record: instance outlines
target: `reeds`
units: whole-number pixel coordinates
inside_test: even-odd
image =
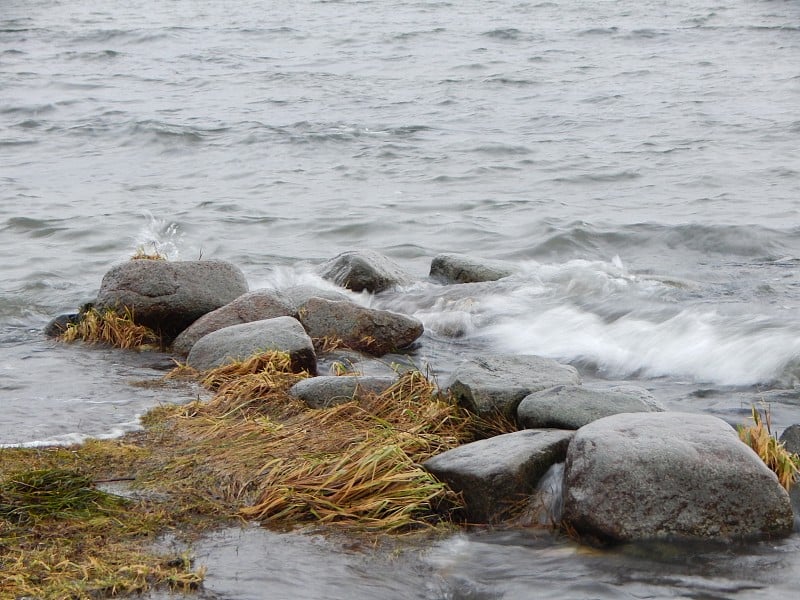
[[[367,530],[397,531],[447,520],[447,511],[458,504],[458,497],[419,466],[428,457],[465,442],[472,435],[470,418],[453,403],[439,394],[438,389],[419,372],[407,372],[386,392],[321,410],[309,410],[286,393],[291,373],[277,374],[290,365],[282,356],[262,373],[248,373],[245,378],[260,376],[271,380],[263,387],[242,384],[230,373],[250,369],[241,364],[207,373],[202,381],[217,388],[217,394],[207,403],[194,403],[175,412],[169,429],[183,440],[179,454],[158,469],[186,493],[200,477],[223,503],[237,506],[240,516],[274,526],[287,526],[300,523],[336,523]]]
[[[746,427],[739,425],[738,430],[740,439],[754,450],[768,467],[775,472],[781,485],[788,490],[796,482],[800,468],[800,456],[786,450],[783,443],[779,441],[771,431],[771,415],[768,407],[763,408],[763,415],[754,405],[751,410],[751,418],[754,424]]]
[[[127,308],[120,312],[110,309],[100,311],[94,308],[90,308],[81,313],[77,322],[69,324],[60,339],[66,342],[73,342],[79,340],[92,344],[101,343],[124,349],[149,350],[157,350],[162,348],[163,344],[159,335],[148,327],[135,323],[133,312]]]

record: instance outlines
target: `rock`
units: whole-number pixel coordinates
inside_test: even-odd
[[[578,429],[597,419],[619,413],[648,412],[663,411],[650,392],[643,388],[632,386],[619,386],[608,389],[595,389],[573,385],[561,385],[526,396],[520,403],[517,409],[517,420],[525,428],[547,428]]]
[[[539,480],[554,463],[564,460],[568,444],[575,432],[570,431],[530,429],[502,435],[463,445],[433,457],[421,465],[438,479],[448,484],[454,491],[462,493],[465,503],[465,516],[470,522],[481,523],[496,522],[507,516],[508,512],[533,493]]]
[[[351,302],[334,302],[319,298],[310,298],[299,312],[299,318],[309,335],[314,339],[328,338],[341,340],[346,347],[378,356],[409,346],[423,333],[423,326],[421,322],[411,317],[387,311],[366,308]]]
[[[458,365],[452,374],[447,387],[460,405],[474,413],[481,415],[488,415],[498,412],[512,419],[516,417],[517,406],[523,398],[532,393],[559,385],[580,384],[580,377],[574,368],[543,357],[511,355],[495,355],[486,358],[469,360]]]
[[[196,342],[189,353],[187,361],[188,365],[200,371],[208,370],[238,360],[243,360],[257,353],[268,351],[280,351],[290,354],[293,371],[298,372],[304,370],[316,375],[316,358],[312,342],[300,323],[292,317],[286,316],[230,326],[210,333]]]
[[[289,391],[291,395],[300,399],[312,408],[324,408],[356,399],[364,394],[380,394],[397,382],[398,377],[367,377],[346,375],[344,376],[322,376],[305,379],[294,385]]]
[[[409,361],[407,356],[399,355],[386,355],[380,359],[358,352],[344,348],[338,348],[333,350],[322,353],[318,350],[317,355],[318,371],[328,373],[332,375],[349,375],[394,377],[409,370],[417,370],[416,365]]]
[[[800,424],[793,424],[787,428],[780,437],[780,441],[784,444],[785,449],[791,453],[800,454]]]
[[[135,322],[147,326],[161,334],[168,344],[184,329],[203,315],[227,304],[246,292],[248,288],[244,275],[237,267],[227,262],[210,260],[173,262],[162,260],[132,260],[114,267],[104,276],[95,305],[97,309],[119,309],[126,307],[132,310]]]
[[[293,306],[295,314],[302,309],[306,302],[312,298],[320,298],[332,301],[352,301],[345,293],[316,287],[311,285],[297,285],[281,290],[282,296]]]
[[[48,337],[56,338],[65,333],[68,327],[79,322],[81,317],[79,313],[72,313],[59,315],[51,320],[45,327],[43,330],[44,335]]]
[[[569,447],[565,467],[564,520],[580,534],[592,536],[605,541],[625,541],[679,538],[730,539],[785,535],[792,531],[793,515],[789,497],[773,473],[749,447],[742,443],[731,426],[716,417],[689,413],[662,412],[621,414],[600,419],[578,430]]]
[[[480,259],[463,254],[445,253],[436,256],[431,263],[430,272],[430,277],[447,284],[456,283],[469,283],[493,281],[512,275],[516,270],[513,264],[502,261]]]
[[[357,292],[365,290],[372,293],[377,293],[396,286],[409,284],[414,279],[396,263],[387,257],[371,250],[359,250],[342,253],[320,266],[319,271],[320,276],[350,290]]]
[[[226,305],[202,316],[177,336],[172,345],[173,352],[180,355],[187,355],[196,341],[211,332],[233,325],[283,316],[295,316],[296,313],[292,304],[278,293],[270,290],[256,290],[242,295]]]

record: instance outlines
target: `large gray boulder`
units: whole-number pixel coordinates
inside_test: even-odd
[[[683,538],[727,539],[786,535],[792,531],[793,516],[789,497],[775,475],[748,446],[742,443],[731,426],[716,417],[686,413],[661,412],[622,414],[602,418],[578,430],[568,449],[565,467],[564,520],[579,533],[607,541]]]
[[[291,358],[293,371],[308,371],[311,375],[316,375],[316,358],[312,342],[300,323],[292,317],[285,316],[275,318],[230,326],[210,333],[196,342],[189,353],[187,361],[188,365],[196,370],[203,371],[218,367],[228,363],[246,359],[261,352],[276,351],[287,352]]]
[[[366,394],[381,394],[397,382],[398,377],[382,377],[346,375],[342,376],[324,376],[314,377],[302,380],[293,386],[289,391],[291,395],[303,401],[311,408],[325,408],[360,398]]]
[[[177,354],[185,356],[199,339],[212,332],[233,325],[283,316],[296,316],[292,303],[273,290],[256,290],[242,295],[226,305],[202,316],[179,334],[173,343],[172,350]]]
[[[350,290],[357,292],[365,290],[372,293],[380,292],[395,286],[410,284],[414,279],[396,263],[384,255],[371,250],[357,250],[343,253],[326,262],[319,267],[320,276]]]
[[[423,333],[423,326],[421,322],[411,317],[397,313],[366,308],[351,302],[336,302],[318,298],[310,298],[299,311],[299,319],[311,337],[317,339],[327,338],[339,340],[347,347],[377,356],[407,347]]]
[[[496,355],[483,358],[469,360],[458,365],[452,374],[446,387],[461,406],[478,415],[489,415],[495,413],[500,413],[512,419],[516,418],[516,410],[521,400],[532,393],[559,385],[580,384],[581,380],[575,368],[546,358],[535,356],[503,355]]]
[[[462,254],[450,253],[438,254],[432,261],[430,269],[430,277],[447,284],[456,283],[471,283],[493,281],[512,275],[516,270],[513,264],[502,261],[481,259]]]
[[[466,520],[476,523],[488,523],[500,521],[513,509],[533,493],[540,479],[554,463],[564,460],[569,442],[575,432],[556,430],[536,430],[530,429],[502,435],[463,445],[431,458],[421,465],[438,479],[446,483],[453,490],[463,495]]]
[[[131,310],[137,323],[147,326],[160,333],[167,343],[200,317],[227,304],[249,290],[244,274],[235,265],[222,261],[210,260],[173,262],[162,260],[139,260],[127,261],[114,267],[104,275],[95,305],[97,309]]]
[[[606,389],[598,389],[573,385],[561,385],[526,396],[520,403],[517,409],[517,421],[525,428],[547,428],[578,429],[600,418],[620,413],[663,411],[649,391],[643,388],[632,386],[618,386]]]

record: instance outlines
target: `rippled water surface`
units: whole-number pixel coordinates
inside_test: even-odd
[[[195,391],[147,385],[169,368],[169,358],[59,345],[39,333],[49,318],[92,299],[106,270],[141,247],[158,249],[176,258],[223,258],[242,266],[253,289],[316,281],[312,266],[346,249],[372,248],[390,256],[420,280],[407,289],[357,301],[417,315],[427,330],[412,359],[445,377],[459,357],[489,352],[540,353],[578,366],[586,379],[609,384],[630,380],[651,390],[668,408],[717,414],[732,423],[743,422],[753,401],[769,401],[778,430],[800,420],[800,277],[800,4],[795,0],[557,1],[282,1],[264,2],[3,0],[0,17],[0,444],[66,442],[135,429],[138,415],[160,401],[187,401]],[[461,252],[514,262],[519,272],[500,283],[445,287],[426,280],[430,261],[439,252]],[[702,572],[677,576],[694,592],[677,590],[674,596],[717,597],[740,594],[736,572],[722,573],[721,589],[706,590]],[[523,597],[498,577],[480,583],[488,590],[441,597]],[[553,597],[580,597],[568,587],[549,583]],[[411,576],[403,597],[426,594]],[[783,589],[768,577],[761,590]],[[787,556],[779,549],[766,562]]]

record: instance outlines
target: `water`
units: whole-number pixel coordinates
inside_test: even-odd
[[[187,402],[197,391],[152,385],[169,366],[169,357],[58,345],[39,333],[49,318],[93,298],[104,272],[140,247],[159,249],[175,258],[222,257],[242,267],[253,289],[315,280],[311,266],[344,250],[363,247],[386,253],[421,280],[406,290],[358,302],[416,314],[428,330],[413,359],[445,378],[460,357],[489,352],[538,353],[571,363],[598,386],[630,381],[650,389],[667,408],[716,414],[732,423],[744,422],[753,402],[769,401],[777,430],[800,420],[800,284],[800,146],[800,5],[794,0],[516,2],[512,0],[443,2],[397,1],[152,2],[103,3],[48,0],[3,0],[0,10],[0,265],[0,444],[39,444],[118,434],[136,427],[138,415],[159,402]],[[444,287],[425,281],[431,258],[441,252],[462,252],[514,262],[520,272],[502,283]],[[494,596],[515,595],[490,576],[485,584]],[[570,597],[567,587],[550,582],[551,597]],[[683,574],[681,581],[705,594],[694,575]]]

